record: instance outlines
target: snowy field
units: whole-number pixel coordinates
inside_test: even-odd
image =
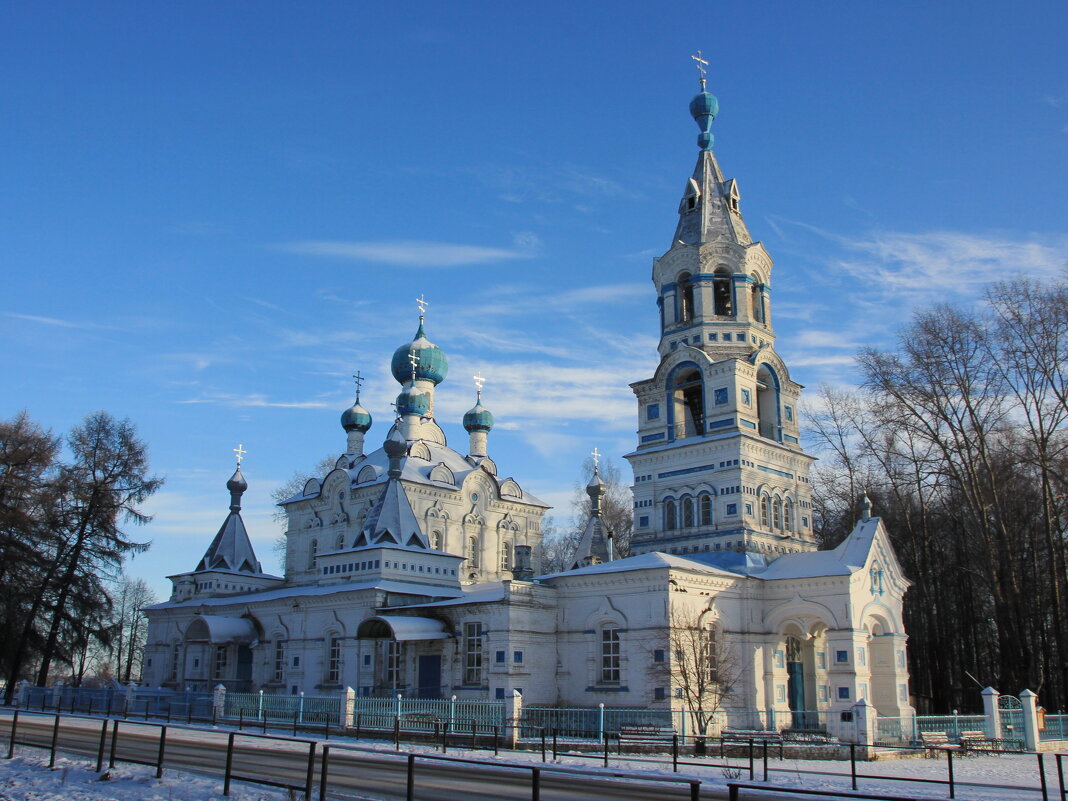
[[[124,764],[98,775],[87,757],[57,757],[56,769],[47,768],[47,752],[19,747],[13,760],[0,759],[0,801],[203,801],[222,797],[222,780],[168,769],[158,781],[154,776],[154,768]],[[962,801],[1038,801],[1041,797],[1037,756],[1033,755],[978,756],[954,759],[956,798]],[[888,780],[890,776],[946,780],[947,760],[912,758],[858,763],[858,774],[867,774],[877,778],[859,778],[858,792],[917,798],[948,799],[948,786]],[[816,790],[850,791],[849,762],[799,760],[769,760],[769,784]],[[727,781],[748,782],[748,761],[744,759],[727,760],[734,768],[682,765],[677,776],[699,778],[702,782],[702,797],[714,788],[724,790]],[[611,757],[611,773],[627,773],[635,777],[657,773],[670,776],[671,765],[663,759]],[[286,801],[286,792],[234,781],[229,798],[239,801]],[[1052,753],[1043,757],[1049,798],[1058,798],[1056,763]],[[557,764],[600,772],[600,761],[561,754]],[[540,761],[540,752],[502,752],[499,761],[528,764]],[[494,760],[491,752],[450,749],[450,756],[481,760]],[[360,748],[393,752],[392,744],[361,744]],[[409,753],[435,753],[431,748],[405,747]],[[762,765],[757,759],[755,781],[763,780]],[[331,743],[335,748],[343,743],[335,738]],[[749,798],[762,798],[765,794],[751,794]],[[819,775],[831,771],[839,776]]]
[[[222,781],[168,770],[161,779],[155,779],[155,768],[132,765],[120,765],[99,775],[85,759],[68,759],[57,757],[55,769],[48,769],[48,755],[28,752],[11,760],[0,760],[0,801],[203,801],[227,798],[233,801],[282,801],[288,797],[283,792],[233,782],[229,797],[222,796]]]

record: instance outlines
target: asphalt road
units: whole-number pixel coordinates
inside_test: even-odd
[[[689,801],[692,797],[689,783],[632,778],[626,772],[596,771],[534,762],[475,764],[478,760],[457,758],[443,759],[419,753],[412,764],[415,801],[489,801],[533,798],[533,768],[539,768],[539,801],[586,801],[590,799],[630,801]],[[248,780],[305,788],[311,751],[314,787],[310,801],[319,798],[323,764],[323,746],[328,744],[327,799],[374,799],[378,801],[406,801],[409,760],[407,754],[363,749],[333,741],[327,744],[284,737],[260,737],[235,732],[231,774],[235,781]],[[229,730],[170,725],[166,727],[164,766],[221,778],[225,775]],[[116,759],[156,765],[163,726],[119,720],[114,746]],[[57,749],[95,759],[101,746],[103,719],[63,715],[60,719]],[[54,715],[20,712],[17,733],[18,742],[48,748],[53,736]],[[13,715],[12,709],[0,709],[0,737],[5,753]],[[104,765],[109,761],[116,721],[109,721],[103,734]],[[702,789],[698,797],[703,801],[728,798],[724,787]],[[749,797],[771,801],[785,801],[798,796],[763,792]]]

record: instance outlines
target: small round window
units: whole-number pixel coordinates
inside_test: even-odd
[[[477,501],[479,497],[477,493],[471,493],[470,497],[472,501]]]

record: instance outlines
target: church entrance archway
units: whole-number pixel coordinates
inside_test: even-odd
[[[791,728],[798,729],[804,729],[815,728],[810,723],[806,706],[805,677],[802,648],[802,644],[799,638],[791,636],[787,638],[786,647],[786,663],[788,679],[788,685],[787,690],[789,707],[791,711],[792,721]]]

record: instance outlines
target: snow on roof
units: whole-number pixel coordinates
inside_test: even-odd
[[[165,602],[146,607],[149,610],[173,609],[206,606],[222,606],[267,601],[291,597],[321,596],[339,593],[374,589],[378,589],[393,593],[437,597],[453,596],[461,594],[461,590],[437,585],[430,585],[387,580],[374,580],[358,582],[344,582],[326,585],[304,585],[257,592],[243,593],[211,598],[199,598],[178,602]]]
[[[419,440],[427,448],[430,456],[429,460],[410,455],[402,460],[401,480],[434,487],[458,489],[469,474],[481,469],[478,465],[474,465],[458,452],[447,446],[427,440]],[[361,487],[382,483],[387,480],[389,461],[384,449],[380,447],[358,460],[348,471],[353,483],[363,468],[369,465],[376,468],[377,477],[373,480],[357,485]],[[455,479],[454,483],[430,479],[430,473],[437,465],[442,463],[451,471]],[[520,487],[521,497],[514,499],[520,502],[551,509],[551,506]],[[303,491],[279,503],[283,506],[318,494],[304,495]],[[487,476],[493,479],[499,488],[511,479],[506,476],[492,475],[487,472]]]
[[[508,593],[503,582],[491,582],[482,584],[471,585],[462,592],[462,597],[441,601],[407,605],[400,607],[389,607],[393,609],[402,608],[408,609],[413,608],[442,607],[469,604],[497,602],[507,597]]]
[[[736,575],[730,571],[691,559],[661,552],[651,552],[613,561],[538,577],[539,581],[574,576],[668,568],[678,568],[713,574]]]
[[[375,623],[381,624],[389,629],[394,639],[398,641],[416,641],[444,639],[450,636],[442,621],[420,617],[398,616],[389,616],[379,615],[363,621],[360,625],[361,634],[365,627],[373,628]],[[372,633],[366,636],[374,636]]]
[[[872,517],[868,519],[859,521],[850,534],[836,548],[829,550],[783,555],[771,562],[767,569],[755,577],[767,580],[809,578],[837,575],[848,575],[862,568],[866,562],[879,527],[879,518]]]
[[[238,618],[226,616],[208,615],[201,615],[196,617],[188,627],[185,637],[186,641],[206,641],[214,644],[237,643],[247,644],[253,642],[258,638],[253,622],[247,618]]]

